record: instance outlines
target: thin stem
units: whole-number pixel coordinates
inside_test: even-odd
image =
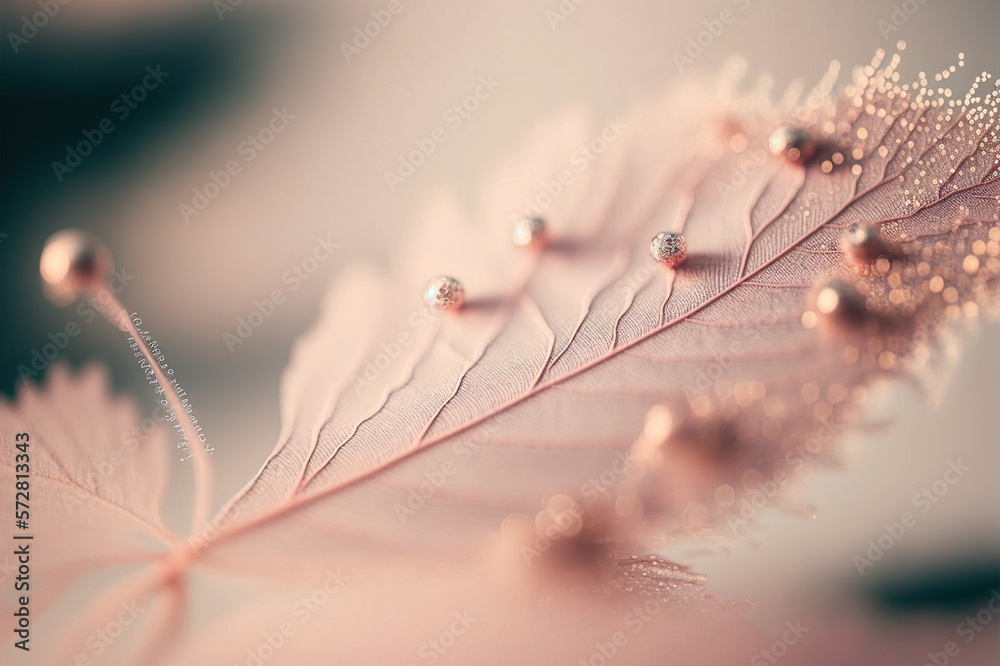
[[[184,435],[188,440],[187,445],[193,460],[195,483],[195,493],[191,527],[192,535],[208,522],[211,506],[213,480],[209,456],[188,413],[166,375],[161,368],[133,322],[128,312],[116,296],[110,290],[104,289],[96,295],[95,300],[105,318],[119,329],[129,334],[134,339],[153,372]]]

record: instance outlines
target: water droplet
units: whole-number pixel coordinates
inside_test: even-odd
[[[885,246],[876,227],[865,224],[855,224],[841,237],[840,244],[841,248],[856,265],[865,265],[875,260],[885,252]]]
[[[804,162],[811,158],[815,151],[816,145],[811,135],[804,129],[787,126],[781,126],[772,133],[768,140],[769,151],[775,156],[782,157],[791,162],[798,163]]]
[[[851,327],[858,326],[864,320],[865,312],[864,299],[855,287],[845,282],[838,280],[832,280],[818,287],[814,296],[814,309],[827,325],[836,328]]]
[[[546,226],[543,218],[537,217],[529,217],[525,216],[517,219],[514,223],[512,236],[514,244],[519,247],[536,246],[540,246],[544,241],[546,233]]]
[[[47,240],[40,259],[40,271],[45,292],[49,299],[57,305],[67,305],[83,293],[97,291],[106,287],[114,266],[113,258],[107,247],[95,237],[82,231],[74,229],[68,229],[56,233]]]

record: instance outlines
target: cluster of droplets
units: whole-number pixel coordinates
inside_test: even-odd
[[[630,457],[641,471],[640,498],[652,518],[673,515],[679,534],[709,530],[740,504],[741,499],[770,485],[781,486],[787,479],[785,470],[810,462],[827,460],[835,434],[847,424],[855,422],[868,393],[859,376],[850,375],[821,385],[816,378],[801,385],[792,378],[784,382],[718,379],[705,394],[681,406],[654,405],[648,412],[643,433],[630,448]]]
[[[984,153],[995,155],[990,169],[1000,168],[1000,151],[994,150],[1000,141],[995,121],[1000,88],[983,95],[979,89],[992,78],[985,72],[978,76],[963,100],[956,99],[950,87],[933,87],[924,72],[912,83],[900,85],[900,53],[894,53],[885,64],[886,52],[879,49],[869,64],[855,69],[851,83],[845,86],[839,109],[830,99],[841,66],[834,61],[819,83],[798,103],[791,102],[802,90],[793,86],[779,107],[788,121],[772,129],[766,144],[772,156],[806,167],[815,162],[821,172],[829,175],[842,170],[859,180],[866,168],[866,158],[874,154],[883,160],[882,170],[897,159],[906,168],[897,176],[902,186],[902,206],[912,211],[942,196],[941,187],[958,187],[952,177],[975,172],[983,166],[966,163],[955,151],[963,139],[971,150],[976,142],[983,143]],[[710,141],[710,156],[717,159],[728,149],[740,154],[748,148],[749,134],[758,124],[751,113],[744,117],[730,116],[716,128],[716,140]],[[436,310],[459,310],[466,299],[462,282],[451,276],[436,276],[424,288],[425,305]],[[656,261],[674,269],[688,258],[687,241],[678,233],[662,232],[650,241],[650,254]],[[526,215],[514,222],[511,239],[516,246],[541,250],[551,240],[545,219]],[[932,76],[935,82],[945,81],[964,64],[964,54],[960,54],[958,63]],[[898,124],[899,135],[884,141],[891,127]],[[934,146],[927,155],[918,151],[921,145]],[[897,43],[898,51],[905,50],[905,42]],[[806,208],[801,214],[807,218],[812,212]]]
[[[906,233],[900,233],[901,239],[891,244],[878,241],[883,251],[874,256],[864,252],[865,260],[853,262],[859,278],[852,283],[833,281],[817,289],[812,305],[802,316],[803,327],[811,329],[823,324],[850,341],[844,348],[844,361],[858,364],[865,368],[895,369],[898,359],[913,355],[913,339],[922,340],[930,337],[925,329],[962,318],[976,318],[983,307],[990,307],[1000,270],[1000,223],[996,220],[974,220],[959,218],[944,238],[925,242],[921,238],[909,240]],[[852,237],[874,233],[853,230]],[[860,344],[850,339],[861,337]]]
[[[945,227],[922,235],[900,220],[849,225],[836,242],[820,244],[825,251],[840,250],[845,270],[842,275],[820,280],[810,293],[801,323],[845,370],[823,382],[814,377],[809,381],[733,381],[723,378],[681,406],[655,405],[647,414],[645,428],[629,452],[635,468],[628,486],[617,491],[636,509],[629,518],[677,516],[686,531],[708,529],[733,512],[749,494],[782,485],[786,471],[800,463],[824,460],[835,451],[831,444],[835,433],[859,420],[873,373],[895,374],[930,357],[931,345],[942,339],[947,324],[979,316],[985,307],[994,312],[1000,273],[1000,205],[1000,195],[988,195],[986,216],[960,207]],[[996,117],[998,90],[985,95],[976,92],[991,78],[984,72],[961,101],[946,87],[933,88],[922,73],[914,84],[899,85],[898,53],[883,67],[880,52],[870,65],[856,70],[853,84],[846,88],[847,108],[839,118],[822,119],[814,107],[773,131],[767,144],[773,156],[829,175],[842,168],[860,178],[869,154],[882,159],[874,183],[892,167],[900,171],[904,210],[914,212],[958,189],[975,174],[980,182],[997,177],[1000,155]],[[722,145],[738,153],[748,148],[743,124],[730,118],[721,133]],[[948,79],[957,69],[953,66],[932,77],[937,83]],[[900,135],[885,140],[895,122]]]
[[[617,561],[618,573],[617,588],[627,593],[634,593],[651,597],[656,600],[674,603],[683,603],[701,599],[706,576],[673,563],[655,555],[642,556],[632,555]]]
[[[948,87],[933,85],[929,79],[939,82],[945,81],[964,64],[964,54],[960,54],[957,66],[953,65],[930,77],[921,72],[915,82],[901,85],[895,68],[899,61],[898,53],[886,68],[877,72],[870,67],[865,70],[864,92],[869,97],[875,93],[889,100],[901,100],[911,112],[905,147],[912,150],[919,141],[914,140],[922,134],[938,139],[934,144],[934,151],[917,157],[907,156],[907,163],[917,167],[899,178],[904,185],[905,203],[915,209],[941,195],[940,186],[958,187],[953,177],[977,173],[983,165],[970,164],[959,155],[960,149],[973,150],[982,142],[983,153],[989,154],[992,146],[994,158],[991,169],[998,166],[996,115],[1000,90],[982,91],[992,78],[986,71],[976,77],[963,99],[958,99]],[[865,109],[869,113],[884,114],[886,109],[868,104]],[[863,104],[861,87],[854,99],[854,104]],[[884,158],[889,148],[883,145],[879,150]],[[897,138],[896,143],[902,143],[905,139]],[[884,115],[889,123],[892,115]]]

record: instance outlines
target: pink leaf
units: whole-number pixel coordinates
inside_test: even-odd
[[[322,591],[327,622],[310,624],[280,658],[300,664],[329,649],[349,657],[368,640],[368,658],[409,659],[424,636],[464,603],[485,619],[448,658],[478,664],[487,652],[500,664],[524,658],[524,646],[508,640],[512,629],[549,661],[576,658],[578,643],[620,620],[634,600],[670,609],[633,646],[636,661],[704,643],[721,664],[755,633],[700,591],[704,577],[648,554],[667,543],[706,533],[730,516],[741,495],[770,480],[836,456],[836,434],[859,421],[872,382],[909,373],[961,321],[996,313],[1000,246],[997,97],[984,75],[962,101],[931,98],[925,82],[899,86],[896,55],[884,66],[881,55],[856,71],[843,93],[831,97],[836,65],[804,101],[792,93],[773,105],[764,88],[740,93],[739,69],[730,67],[713,90],[692,84],[592,126],[574,112],[539,128],[484,187],[479,207],[471,213],[439,195],[405,238],[391,276],[367,267],[350,268],[331,288],[318,323],[298,342],[282,381],[283,428],[278,444],[255,478],[201,531],[185,542],[170,535],[157,518],[166,475],[161,438],[139,438],[124,457],[114,455],[135,422],[135,414],[109,397],[94,371],[73,379],[57,371],[44,391],[27,390],[16,406],[0,405],[7,432],[32,432],[33,488],[45,522],[37,530],[81,544],[71,552],[45,551],[40,567],[64,584],[107,564],[143,565],[90,604],[65,638],[68,653],[129,600],[152,607],[132,659],[214,664],[239,659]],[[465,285],[466,303],[460,310],[434,314],[419,301],[422,284],[435,275],[453,275]],[[690,257],[674,270],[652,261],[648,242],[659,232],[683,233]],[[544,217],[549,243],[543,248],[520,248],[509,242],[511,218],[526,213]],[[233,605],[190,604],[201,620],[183,623],[189,589]],[[673,613],[677,601],[698,602],[713,622]],[[769,156],[769,138],[784,125],[788,146]],[[5,487],[18,464],[8,446],[2,457]],[[716,620],[734,639],[730,645],[709,640]],[[330,586],[342,566],[351,584]],[[71,508],[61,500],[68,492],[83,503]],[[189,587],[191,571],[209,575]]]

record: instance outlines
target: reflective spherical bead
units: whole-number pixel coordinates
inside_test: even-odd
[[[113,258],[110,251],[100,240],[85,232],[74,229],[67,229],[52,235],[46,242],[41,255],[40,268],[44,291],[51,301],[59,305],[67,305],[83,293],[97,291],[106,287],[114,266]]]
[[[513,228],[512,237],[514,244],[519,247],[538,246],[544,243],[546,231],[544,219],[537,217],[529,217],[525,216],[517,219],[514,224]]]
[[[650,254],[657,261],[669,267],[676,267],[685,261],[687,257],[687,249],[686,242],[682,235],[678,234],[663,232],[654,237],[650,244]]]
[[[878,231],[874,226],[863,224],[855,224],[841,237],[840,244],[841,248],[856,265],[863,265],[874,261],[881,255],[885,253],[886,249]]]
[[[836,329],[842,329],[862,325],[866,315],[866,310],[864,298],[854,286],[839,280],[831,280],[818,286],[814,295],[814,309],[827,326]]]
[[[783,158],[791,162],[798,163],[804,162],[811,158],[815,152],[816,146],[810,134],[804,129],[787,126],[781,126],[772,133],[768,140],[768,148],[772,155]]]
[[[464,287],[455,279],[448,276],[439,276],[430,280],[423,291],[425,303],[431,308],[439,311],[456,310],[463,305],[465,298]]]

